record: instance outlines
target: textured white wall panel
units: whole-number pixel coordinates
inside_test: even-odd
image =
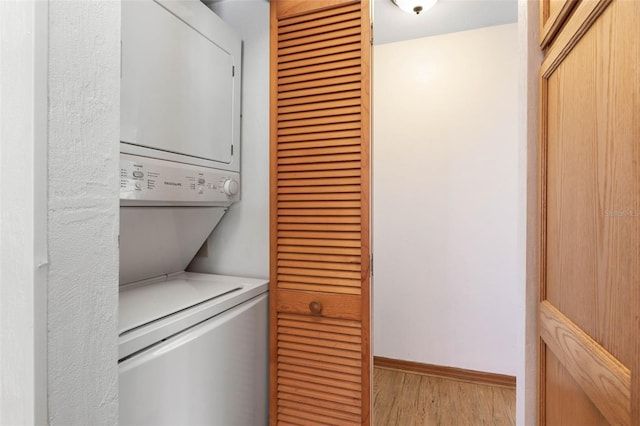
[[[78,1],[54,0],[50,2],[49,31],[49,251],[50,257],[48,307],[49,311],[48,364],[49,422],[54,425],[98,425],[117,424],[117,344],[119,180],[118,176],[120,71],[120,1]]]

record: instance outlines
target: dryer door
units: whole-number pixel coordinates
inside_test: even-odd
[[[121,141],[134,146],[156,149],[171,155],[183,155],[196,159],[214,162],[211,167],[232,164],[232,146],[239,143],[240,38],[234,39],[227,30],[222,37],[217,35],[215,30],[224,25],[207,7],[196,2],[191,7],[199,6],[202,10],[180,10],[191,4],[187,2],[169,2],[167,6],[152,1],[131,1],[122,3],[121,134]],[[201,20],[187,19],[196,12],[200,13]],[[169,11],[168,6],[173,6],[175,10]],[[193,161],[176,159],[185,162]]]

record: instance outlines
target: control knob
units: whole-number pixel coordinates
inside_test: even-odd
[[[224,193],[228,196],[233,196],[237,194],[239,189],[239,185],[237,181],[233,179],[228,179],[224,181],[223,186]]]

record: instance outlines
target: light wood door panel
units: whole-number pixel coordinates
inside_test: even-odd
[[[337,0],[271,0],[271,314],[271,371],[270,424],[319,424],[338,425],[369,424],[371,408],[369,201],[370,22],[369,1]]]
[[[571,12],[578,2],[578,0],[540,0],[540,28],[539,32],[540,36],[540,44],[542,48],[546,48],[552,41]]]
[[[545,355],[547,373],[548,371],[547,386],[548,390],[545,395],[546,415],[546,423],[567,426],[597,426],[607,424],[606,417],[605,419],[596,406],[591,402],[578,383],[574,380],[572,376],[563,366],[548,348]]]
[[[640,321],[640,119],[640,2],[625,0],[584,0],[577,6],[549,49],[541,68],[541,215],[543,219],[541,239],[541,292],[539,312],[540,356],[540,415],[542,424],[605,424],[640,425],[640,379],[639,347]]]

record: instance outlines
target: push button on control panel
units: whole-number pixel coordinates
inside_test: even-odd
[[[136,170],[132,172],[132,176],[136,178],[142,178],[144,175],[145,174],[141,171]]]

